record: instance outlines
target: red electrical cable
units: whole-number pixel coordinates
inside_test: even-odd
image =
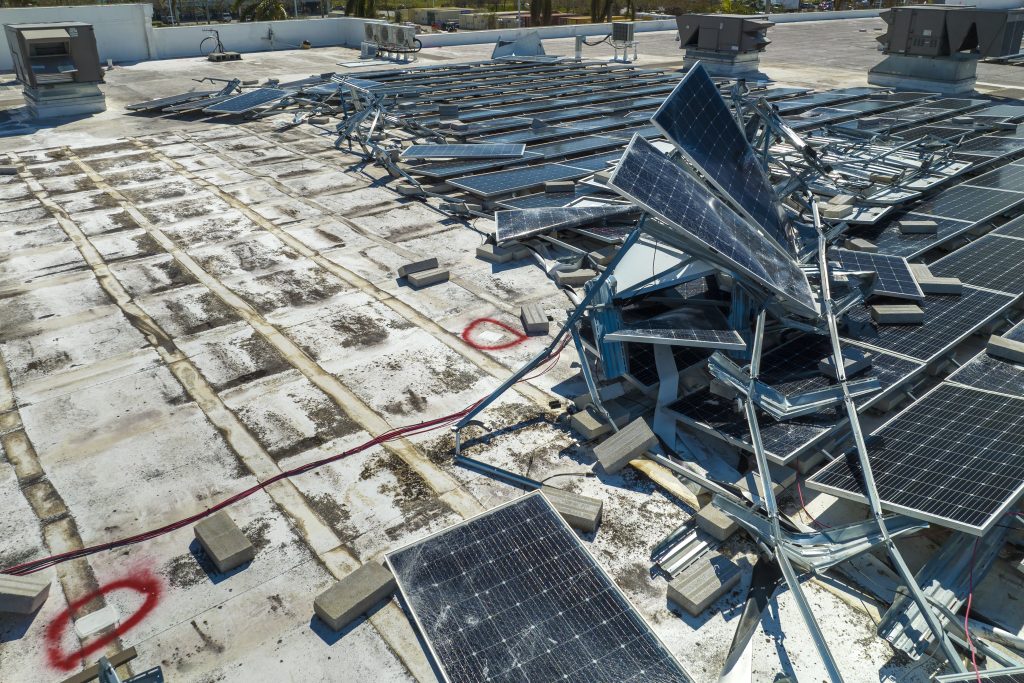
[[[1,570],[0,574],[23,576],[70,560],[84,557],[101,552],[140,543],[188,526],[262,490],[274,483],[312,470],[373,447],[399,438],[428,432],[452,425],[475,408],[483,398],[457,412],[430,420],[392,429],[346,451],[311,462],[279,473],[214,505],[206,510],[155,529],[117,540],[73,550],[26,562]],[[560,346],[543,361],[546,365],[536,374],[520,379],[517,383],[541,376],[553,368],[568,342],[567,336]]]

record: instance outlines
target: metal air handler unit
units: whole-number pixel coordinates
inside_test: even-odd
[[[1024,29],[1024,10],[1001,10],[951,6],[905,6],[882,11],[881,16],[887,25],[887,32],[878,38],[886,58],[868,72],[868,83],[913,90],[919,89],[951,94],[971,92],[975,85],[978,59],[1019,53]]]
[[[104,96],[97,85],[104,80],[92,25],[78,22],[59,22],[30,24],[6,24],[5,30],[17,79],[23,84],[24,97],[33,117],[48,118],[98,113],[106,109]]]
[[[712,76],[742,76],[758,72],[760,54],[770,42],[766,33],[775,24],[764,17],[723,14],[685,14],[676,16],[680,48],[685,50],[684,67],[690,67],[699,60]]]

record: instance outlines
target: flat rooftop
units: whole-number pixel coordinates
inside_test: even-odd
[[[337,65],[358,59],[355,49],[320,48],[244,55],[242,62],[210,63],[196,57],[117,66],[106,76],[107,112],[47,128],[0,112],[0,165],[15,165],[18,174],[0,177],[0,529],[0,568],[141,533],[190,517],[281,472],[351,449],[391,429],[456,413],[492,390],[551,341],[548,337],[515,338],[520,306],[536,303],[559,324],[572,304],[529,258],[493,266],[474,255],[492,227],[486,219],[456,220],[438,210],[438,202],[403,198],[389,175],[310,126],[132,116],[126,105],[199,87],[195,78],[301,78],[325,72],[362,72]],[[312,599],[364,562],[521,495],[523,491],[452,464],[453,436],[445,429],[393,440],[275,484],[230,506],[227,511],[256,546],[256,560],[239,570],[220,575],[202,554],[190,524],[154,538],[45,569],[57,579],[43,608],[32,616],[0,615],[0,680],[61,681],[106,653],[135,646],[134,673],[160,664],[168,681],[438,680],[416,632],[395,599],[336,634],[313,617]],[[742,609],[755,546],[735,535],[723,548],[745,569],[740,583],[697,619],[666,603],[666,579],[651,569],[650,549],[694,511],[637,471],[588,477],[594,455],[563,417],[567,401],[587,391],[571,346],[546,372],[517,386],[480,417],[488,435],[468,442],[467,455],[605,502],[603,522],[582,540],[696,681],[717,681]],[[760,65],[776,83],[822,89],[866,85],[865,72],[882,57],[875,47],[881,19],[779,24]],[[929,681],[937,663],[900,656],[875,633],[877,611],[833,578],[807,580],[805,589],[847,681]],[[826,677],[791,594],[779,591],[753,639],[753,680],[773,680],[779,673],[819,681]],[[1013,613],[1022,579],[995,570],[975,591],[974,608],[989,614]],[[641,67],[678,69],[683,60],[673,32],[639,34]],[[981,64],[978,91],[1008,98],[1024,96],[1024,68]],[[452,273],[449,281],[416,291],[396,276],[400,265],[431,256]],[[802,489],[807,509],[841,520],[862,515],[864,507]],[[423,50],[420,66],[489,58],[490,45]],[[934,538],[924,534],[901,542],[916,570],[937,546]],[[69,620],[106,610],[110,618],[93,633],[77,634]],[[573,54],[572,40],[545,41],[548,54]],[[802,502],[790,491],[782,500],[795,515]],[[0,105],[12,103],[18,90],[0,90]],[[606,56],[603,48],[588,48],[585,57]]]

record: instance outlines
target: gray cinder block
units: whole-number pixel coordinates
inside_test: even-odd
[[[844,369],[846,377],[851,377],[866,370],[871,367],[871,359],[868,353],[860,349],[851,347],[847,347],[842,350]],[[833,357],[830,355],[818,361],[818,369],[821,374],[834,379],[839,379]]]
[[[196,524],[194,528],[195,535],[207,554],[220,572],[227,572],[253,559],[255,555],[255,547],[228,515],[226,511],[222,510],[212,516]]]
[[[988,354],[1011,362],[1024,364],[1024,343],[993,335],[990,338],[987,344],[986,350]]]
[[[830,204],[840,206],[851,205],[855,204],[856,199],[853,195],[841,194],[833,197],[827,202]]]
[[[38,610],[47,599],[52,581],[49,572],[20,576],[0,574],[0,612],[4,612],[20,614],[30,614]]]
[[[520,245],[508,247],[497,246],[490,244],[483,244],[476,248],[476,257],[489,263],[501,264],[516,260],[527,258],[531,253],[529,249]]]
[[[830,202],[820,206],[820,213],[824,218],[833,219],[841,219],[852,213],[854,207],[846,204],[835,204]]]
[[[962,294],[962,283],[958,278],[944,277],[935,277],[925,264],[909,264],[912,273],[915,279],[918,283],[923,293],[928,294],[947,294],[958,295]]]
[[[594,448],[595,455],[606,472],[611,473],[618,472],[631,461],[656,444],[657,438],[643,418],[637,418]]]
[[[409,263],[404,265],[399,268],[398,273],[400,277],[406,277],[411,274],[437,268],[439,267],[438,260],[434,257]]]
[[[713,553],[699,557],[669,583],[667,591],[668,599],[695,617],[699,615],[717,599],[735,586],[740,579],[741,571],[738,565],[719,553]]]
[[[520,318],[525,332],[529,335],[545,335],[549,333],[549,322],[547,316],[539,304],[527,304],[521,307],[521,311]]]
[[[579,269],[571,271],[557,271],[555,277],[559,286],[563,286],[578,287],[583,285],[592,279],[597,275],[596,271],[588,269]]]
[[[612,260],[618,252],[618,247],[614,246],[609,246],[590,252],[588,255],[591,260],[598,265],[603,266],[607,266]]]
[[[871,315],[874,321],[880,324],[921,324],[924,320],[924,311],[918,306],[910,304],[896,304],[892,305],[882,304],[871,306]]]
[[[877,253],[878,249],[876,245],[867,240],[860,238],[852,238],[846,240],[844,247],[847,249],[869,253]]]
[[[314,599],[314,612],[332,631],[339,631],[393,593],[396,588],[396,581],[391,571],[379,563],[368,562],[346,576]]]
[[[701,529],[715,538],[720,541],[724,541],[733,535],[738,529],[738,524],[731,518],[720,510],[709,504],[701,508],[696,515],[694,519],[697,527]]]
[[[574,192],[575,184],[573,181],[549,181],[544,184],[544,193],[569,193]]]
[[[936,221],[932,220],[899,220],[899,228],[902,234],[937,234],[938,226]]]
[[[544,485],[542,489],[544,495],[570,526],[585,532],[592,532],[596,530],[601,518],[603,504],[603,500],[583,496],[560,489]]]
[[[450,280],[449,279],[449,271],[441,268],[434,268],[429,270],[412,273],[407,278],[409,284],[417,288],[421,288]]]
[[[574,413],[570,419],[570,426],[582,436],[584,440],[592,440],[606,433],[610,430],[610,425],[597,417],[588,410],[584,409]]]

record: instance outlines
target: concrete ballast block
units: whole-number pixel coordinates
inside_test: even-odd
[[[899,223],[899,228],[902,234],[937,234],[938,228],[937,222],[932,220],[901,220]]]
[[[194,531],[196,536],[206,553],[215,564],[219,572],[227,572],[255,558],[255,547],[224,510],[194,525]]]
[[[429,270],[413,273],[408,276],[408,281],[413,287],[420,288],[448,281],[450,275],[448,270],[439,268],[435,268]]]
[[[30,614],[38,610],[47,598],[51,584],[51,577],[49,573],[37,573],[23,576],[0,574],[0,612],[4,612],[20,614]]]
[[[559,286],[580,287],[598,275],[596,271],[588,269],[579,269],[571,271],[560,271],[556,272],[556,280]]]
[[[438,260],[434,257],[417,261],[406,264],[400,267],[398,271],[399,277],[406,277],[410,274],[434,269],[439,267]]]
[[[594,448],[595,453],[604,470],[609,473],[614,473],[619,471],[631,461],[639,456],[657,443],[657,438],[646,422],[641,418],[637,418]]]
[[[715,538],[720,541],[725,541],[735,533],[738,529],[738,525],[733,519],[717,508],[712,505],[706,505],[699,510],[694,519],[697,527],[701,529]]]
[[[958,295],[962,294],[962,283],[958,278],[944,277],[938,277],[934,276],[926,265],[922,264],[909,264],[912,273],[915,279],[918,283],[923,293],[928,294],[935,294]]]
[[[573,181],[549,181],[544,184],[544,193],[570,193],[574,192],[575,184]]]
[[[585,409],[573,414],[570,420],[570,426],[582,436],[584,440],[592,440],[608,432],[611,428],[609,424],[597,417],[588,410]]]
[[[520,245],[505,247],[488,244],[484,244],[477,247],[476,252],[476,257],[489,263],[500,264],[529,257],[531,253],[529,249]]]
[[[396,588],[395,578],[391,571],[379,563],[370,562],[363,565],[336,583],[330,588],[316,597],[314,601],[314,612],[332,631],[339,631],[393,593]]]
[[[740,579],[741,573],[739,566],[723,555],[714,552],[698,558],[668,584],[667,598],[696,618],[716,600],[736,585]]]
[[[1024,364],[1024,343],[993,335],[990,338],[987,344],[986,350],[988,354],[1010,362]]]
[[[860,238],[852,238],[845,241],[845,248],[855,251],[859,251],[869,253],[877,253],[878,249],[876,245],[867,240]]]
[[[521,307],[521,312],[520,317],[524,330],[527,335],[545,335],[549,333],[549,322],[547,316],[539,304],[527,304]]]
[[[603,500],[583,496],[557,488],[544,485],[542,489],[543,494],[570,526],[585,532],[592,532],[596,530],[601,518],[603,507]]]
[[[847,347],[842,350],[842,355],[846,377],[851,377],[872,367],[870,355],[866,352],[857,348]],[[839,379],[833,357],[830,355],[818,361],[818,369],[821,374],[832,379]]]
[[[871,315],[874,321],[880,324],[921,324],[924,320],[924,311],[918,306],[909,304],[881,305],[871,305]]]

